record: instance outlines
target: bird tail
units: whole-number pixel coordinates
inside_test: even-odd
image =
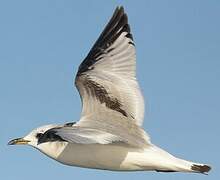
[[[210,166],[205,164],[195,163],[188,161],[176,158],[174,161],[170,162],[168,166],[162,169],[158,169],[155,171],[162,172],[186,172],[197,173],[208,174],[208,173],[211,169],[211,167]]]
[[[158,160],[159,158],[161,162],[159,166],[156,167],[156,171],[163,172],[189,172],[207,174],[211,169],[211,167],[209,165],[197,163],[177,158],[165,151],[159,148],[160,147],[153,146],[153,152],[157,154],[154,154],[154,157],[157,157]]]
[[[203,173],[204,174],[208,173],[211,169],[212,168],[208,165],[204,164],[192,164],[191,169],[193,172]]]
[[[206,174],[211,170],[211,166],[205,164],[197,163],[192,162],[177,158],[176,157],[175,163],[174,170],[181,172],[188,172],[199,173]]]

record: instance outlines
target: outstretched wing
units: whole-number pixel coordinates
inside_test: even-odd
[[[101,118],[103,121],[107,121],[111,119],[112,114],[116,114],[121,119],[128,119],[136,124],[141,126],[144,118],[144,102],[136,77],[136,59],[134,42],[130,30],[127,17],[124,11],[123,7],[117,7],[111,19],[92,48],[87,56],[79,67],[75,82],[77,88],[80,94],[83,106],[82,109],[82,117],[79,123],[80,124],[83,119],[90,119],[90,121],[96,121],[97,117]],[[106,117],[108,113],[109,117]]]

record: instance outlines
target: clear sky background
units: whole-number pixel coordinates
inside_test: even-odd
[[[135,179],[168,180],[209,180],[220,179],[220,104],[220,1],[216,0],[209,1],[201,0],[168,1],[164,0],[115,1],[88,0],[78,1],[68,0],[64,1],[46,0],[31,1],[17,0],[4,1],[0,0],[0,119],[1,123],[0,130],[0,179],[8,180],[19,179],[29,179],[33,180],[46,179],[80,179],[101,180],[124,179],[131,180]],[[46,124],[76,121],[80,118],[81,102],[77,91],[72,82],[77,71],[79,65],[108,21],[117,5],[123,5],[128,15],[137,50],[137,74],[146,102],[146,108],[144,128],[151,136],[152,142],[158,145],[176,156],[195,161],[211,164],[213,169],[208,176],[197,174],[142,172],[113,172],[78,168],[65,166],[47,157],[31,147],[23,146],[7,146],[7,142],[12,138],[23,136],[36,127]]]

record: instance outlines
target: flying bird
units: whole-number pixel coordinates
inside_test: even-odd
[[[61,163],[72,166],[117,171],[146,171],[169,172],[192,172],[205,174],[212,168],[208,165],[184,160],[176,157],[158,147],[152,143],[149,136],[142,127],[144,116],[144,101],[136,76],[136,57],[135,46],[126,14],[123,7],[117,7],[112,17],[86,57],[79,66],[75,80],[75,84],[79,92],[82,103],[82,111],[80,120],[77,122],[72,122],[61,125],[46,125],[35,129],[22,138],[13,139],[7,144],[12,145],[26,144],[34,147],[51,158]]]

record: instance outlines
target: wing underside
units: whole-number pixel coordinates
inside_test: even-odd
[[[121,141],[134,146],[142,147],[150,142],[149,136],[144,131],[141,127],[144,116],[144,102],[136,77],[136,59],[135,46],[128,22],[128,18],[124,11],[123,7],[117,7],[111,19],[86,57],[79,67],[77,75],[75,80],[75,84],[80,94],[82,102],[82,113],[80,121],[75,124],[71,127],[64,127],[57,129],[55,134],[65,141],[85,144],[92,143],[106,144],[113,142]]]
[[[99,111],[114,112],[126,117],[137,124],[141,126],[144,118],[144,102],[136,77],[136,59],[135,48],[132,35],[131,36],[130,28],[127,17],[122,7],[117,7],[111,19],[98,39],[85,59],[79,67],[75,82],[77,88],[81,96],[83,106],[82,111],[82,117],[93,114],[95,116],[101,112]]]

